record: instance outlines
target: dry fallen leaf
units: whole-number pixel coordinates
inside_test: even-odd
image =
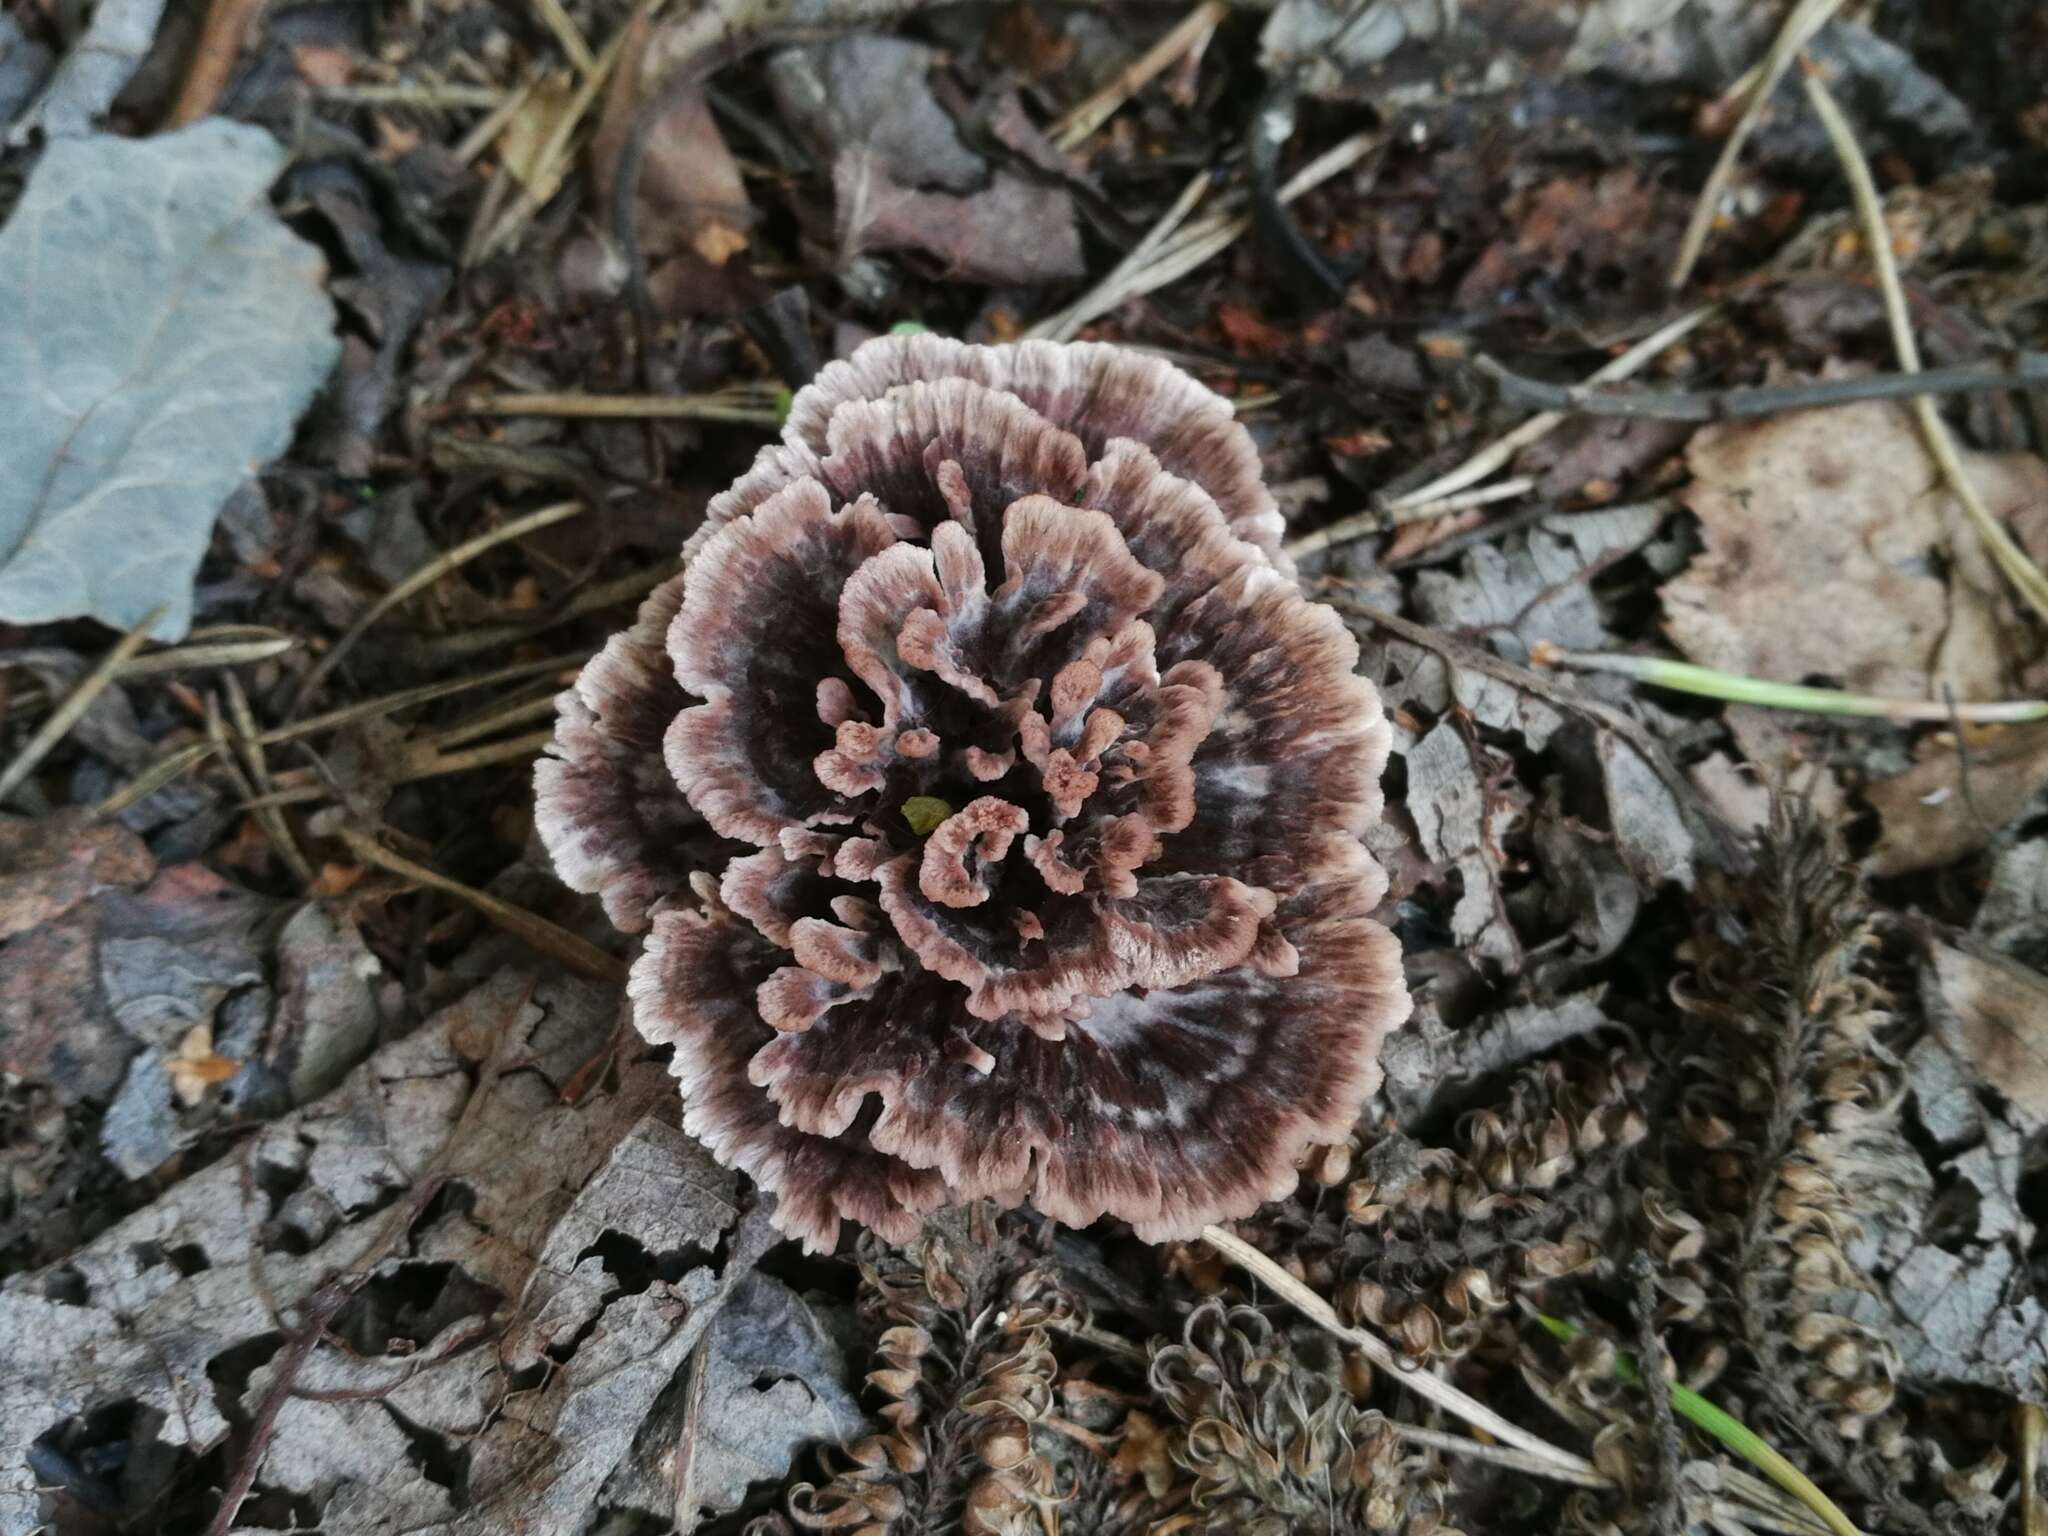
[[[1510,232],[1487,248],[1461,280],[1454,303],[1462,310],[1483,309],[1545,277],[1570,271],[1619,275],[1611,290],[1613,303],[1638,302],[1661,286],[1666,251],[1684,219],[1684,200],[1644,179],[1634,168],[1620,167],[1589,177],[1560,177],[1512,195],[1502,210]]]
[[[775,100],[786,121],[814,147],[826,164],[847,148],[864,147],[876,154],[892,179],[906,185],[964,193],[973,191],[986,180],[986,164],[963,140],[959,129],[933,93],[929,75],[942,56],[925,45],[901,37],[858,35],[781,51],[771,60],[768,73]]]
[[[152,1500],[224,1443],[230,1467],[253,1448],[242,1428],[271,1407],[273,1431],[259,1447],[261,1487],[292,1493],[326,1532],[574,1530],[612,1477],[647,1450],[640,1433],[755,1257],[734,1234],[736,1182],[671,1123],[676,1100],[661,1065],[641,1060],[572,1105],[563,1092],[583,1064],[606,1050],[617,1020],[616,990],[502,970],[351,1074],[332,1095],[255,1131],[237,1154],[183,1180],[51,1268],[0,1282],[0,1534],[101,1527],[112,1514],[133,1529],[159,1529]],[[133,1475],[105,1484],[71,1457],[49,1455],[107,1404],[132,1404],[149,1453]],[[731,1337],[755,1341],[743,1382],[749,1395],[776,1352],[781,1374],[801,1375],[803,1334],[772,1289]],[[338,1282],[346,1304],[325,1314],[323,1338],[302,1352],[280,1346]],[[780,1477],[789,1443],[755,1435],[744,1479]],[[213,1072],[204,1028],[187,1032],[181,1059]],[[838,1434],[845,1401],[805,1421],[821,1436]],[[444,1460],[465,1470],[452,1485],[432,1476]],[[463,1039],[482,1048],[498,1070],[479,1070]],[[808,1389],[794,1383],[762,1390],[792,1400]]]
[[[1938,697],[1944,684],[1961,700],[2006,697],[2015,681],[2008,654],[2020,646],[1994,581],[1980,575],[1978,542],[1940,480],[1907,411],[1893,403],[1865,403],[1708,427],[1693,438],[1686,456],[1695,479],[1684,498],[1699,519],[1706,550],[1662,590],[1666,632],[1692,662],[1789,684],[1822,677],[1859,692],[1914,698]],[[2048,514],[2048,465],[2032,455],[1964,453],[1971,479],[1995,513],[2009,518],[2025,508]],[[2040,543],[2038,516],[2015,529],[2025,542]]]
[[[1071,194],[1064,187],[1046,186],[1006,171],[996,171],[987,189],[962,197],[899,185],[876,154],[857,147],[842,154],[834,166],[834,195],[842,250],[849,255],[865,250],[920,250],[938,258],[954,279],[993,283],[1039,283],[1076,279],[1086,272]]]
[[[2005,1100],[2017,1125],[2029,1134],[2048,1124],[2048,980],[2033,968],[1994,953],[1932,942],[1922,988],[1930,1018],[1945,1044]]]
[[[253,468],[287,451],[299,418],[339,352],[324,256],[275,217],[267,192],[287,161],[286,149],[261,128],[213,118],[144,140],[102,134],[53,142],[33,169],[0,241],[0,418],[7,423],[0,452],[0,614],[19,624],[85,615],[124,630],[166,604],[152,632],[160,639],[182,638],[192,619],[192,584],[220,508]]]
[[[155,874],[155,863],[142,839],[115,822],[92,822],[86,813],[73,810],[37,819],[0,815],[0,940],[35,928],[62,915],[106,886],[137,886]]]
[[[1928,756],[1901,774],[1865,787],[1864,797],[1880,816],[1881,835],[1864,862],[1870,873],[1884,878],[1947,865],[1986,846],[1999,830],[2021,815],[2048,781],[2048,726],[2013,727],[1986,733],[1983,740],[1959,744],[1947,737],[1937,737]]]
[[[673,316],[721,308],[731,285],[718,272],[747,247],[754,214],[739,170],[701,90],[691,89],[669,96],[647,130],[636,192],[638,236],[649,275],[649,287],[661,312]],[[667,81],[648,78],[649,56],[661,58],[660,39],[643,19],[634,20],[611,81],[588,149],[593,173],[593,212],[599,226],[609,229],[614,178],[636,122],[656,93],[669,89]]]

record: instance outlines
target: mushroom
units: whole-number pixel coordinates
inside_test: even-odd
[[[850,1219],[901,1242],[937,1207],[987,1197],[1078,1226],[1112,1215],[1150,1241],[1182,1238],[1292,1191],[1304,1148],[1344,1137],[1378,1078],[1378,1045],[1409,1011],[1395,939],[1372,918],[1386,881],[1361,839],[1378,821],[1390,731],[1345,625],[1296,589],[1252,442],[1223,400],[1166,362],[1098,343],[978,347],[921,334],[873,340],[796,394],[784,433],[709,510],[686,563],[564,693],[555,744],[537,772],[537,826],[567,884],[598,895],[620,930],[647,935],[628,987],[638,1029],[673,1050],[685,1130],[778,1197],[777,1226],[823,1249]],[[702,849],[737,849],[706,869]]]

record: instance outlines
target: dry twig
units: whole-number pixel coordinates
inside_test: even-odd
[[[1153,292],[1189,273],[1231,245],[1252,226],[1241,196],[1229,199],[1222,208],[1191,224],[1184,223],[1212,179],[1207,170],[1196,175],[1173,205],[1122,261],[1069,307],[1037,322],[1025,332],[1026,337],[1069,341],[1086,324],[1129,299]],[[1283,206],[1360,162],[1384,141],[1384,134],[1369,132],[1352,136],[1311,161],[1279,190],[1278,199]]]
[[[532,912],[443,875],[387,849],[372,836],[342,822],[331,829],[358,859],[423,886],[456,897],[502,928],[581,975],[600,981],[624,984],[628,969],[624,962]]]
[[[222,96],[263,0],[211,0],[187,71],[168,119],[171,127],[186,126],[210,114]]]
[[[1556,430],[1567,418],[1563,412],[1551,411],[1533,416],[1473,454],[1461,464],[1415,488],[1289,543],[1287,553],[1297,558],[1376,533],[1481,503],[1452,499],[1510,462],[1517,453]],[[1589,376],[1583,387],[1629,378],[1718,313],[1719,305],[1708,305],[1686,312],[1652,332]]]
[[[782,420],[773,390],[742,386],[701,395],[624,394],[608,395],[571,392],[510,393],[474,396],[439,407],[433,415],[548,417],[571,419],[684,419],[775,426]]]
[[[1791,385],[1700,391],[1642,389],[1612,390],[1585,384],[1559,384],[1515,374],[1494,359],[1479,356],[1473,365],[1493,382],[1503,403],[1560,414],[1700,423],[1756,417],[1868,400],[1984,392],[2048,385],[2048,353],[2018,352],[2001,361],[1961,365],[1942,369],[1815,380]]]

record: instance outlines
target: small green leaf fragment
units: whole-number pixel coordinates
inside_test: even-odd
[[[953,814],[953,808],[944,800],[933,796],[920,795],[907,798],[901,807],[901,812],[915,834],[921,837],[927,836]]]
[[[924,324],[913,320],[905,320],[894,323],[889,329],[888,335],[910,335],[927,333],[928,329]]]
[[[793,405],[794,393],[786,386],[781,386],[776,389],[774,396],[774,405],[778,421],[786,421]]]

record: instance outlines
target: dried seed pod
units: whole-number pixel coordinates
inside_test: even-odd
[[[1265,1213],[1271,1249],[1332,1278],[1325,1289],[1345,1317],[1372,1324],[1420,1359],[1468,1354],[1494,1328],[1504,1328],[1515,1294],[1606,1264],[1626,1223],[1610,1192],[1610,1174],[1644,1142],[1649,1122],[1638,1100],[1648,1080],[1648,1062],[1630,1047],[1617,1047],[1599,1055],[1576,1054],[1538,1063],[1515,1076],[1502,1102],[1471,1112],[1459,1123],[1457,1147],[1424,1147],[1403,1136],[1387,1136],[1354,1152],[1340,1230],[1315,1221],[1289,1229],[1278,1210]]]
[[[1041,1531],[1040,1511],[1061,1502],[1062,1490],[1036,1428],[1053,1410],[1058,1373],[1048,1328],[1070,1310],[1053,1278],[1025,1255],[1013,1232],[1000,1228],[982,1233],[927,1231],[914,1256],[867,1238],[862,1251],[862,1308],[876,1329],[876,1365],[866,1380],[887,1399],[877,1411],[888,1429],[824,1453],[828,1481],[793,1485],[786,1500],[789,1518],[805,1530],[929,1531],[953,1521],[972,1536],[1024,1536]]]
[[[1191,1314],[1178,1344],[1155,1345],[1150,1376],[1155,1398],[1172,1417],[1169,1429],[1133,1414],[1155,1470],[1162,1440],[1173,1465],[1192,1482],[1169,1528],[1199,1536],[1246,1532],[1262,1536],[1333,1536],[1356,1531],[1436,1531],[1442,1494],[1435,1472],[1402,1446],[1381,1414],[1361,1407],[1344,1388],[1340,1357],[1312,1365],[1300,1359],[1293,1341],[1255,1310],[1211,1301]]]

